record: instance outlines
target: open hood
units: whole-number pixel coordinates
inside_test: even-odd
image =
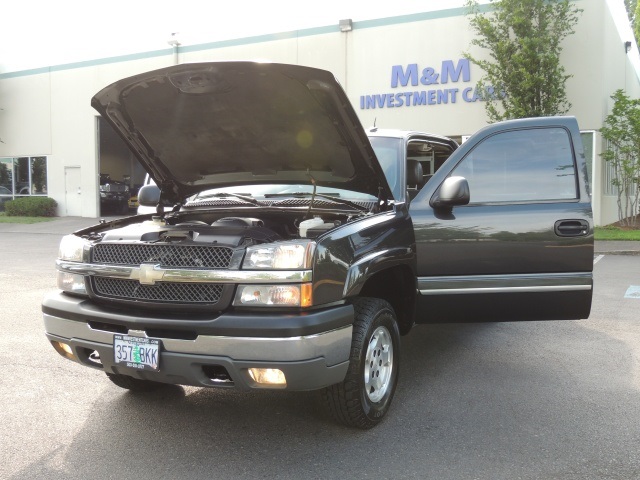
[[[92,98],[92,106],[111,124],[162,189],[165,200],[178,202],[195,193],[211,188],[266,183],[311,184],[351,190],[391,199],[391,192],[367,137],[344,91],[330,72],[296,65],[243,62],[221,62],[178,65],[122,79],[103,89]]]

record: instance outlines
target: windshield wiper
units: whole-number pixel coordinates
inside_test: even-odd
[[[201,199],[205,199],[211,197],[223,198],[226,197],[232,197],[237,198],[251,204],[260,206],[262,204],[247,194],[239,194],[227,192],[215,192],[217,193],[212,193],[204,195],[195,200]]]
[[[328,193],[324,194],[320,193],[302,192],[293,192],[289,193],[273,193],[264,195],[265,198],[282,197],[316,197],[326,199],[334,202],[340,204],[342,204],[361,211],[369,211],[369,209],[365,207],[344,199],[338,198],[340,197],[339,193]]]

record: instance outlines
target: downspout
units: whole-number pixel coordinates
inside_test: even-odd
[[[173,53],[173,64],[178,66],[179,62],[179,49],[180,43],[178,38],[179,32],[173,32],[167,42],[171,47],[172,45]]]
[[[348,91],[348,32],[353,31],[353,23],[351,19],[343,19],[339,21],[339,28],[340,32],[344,33],[344,82],[343,87],[345,91]]]

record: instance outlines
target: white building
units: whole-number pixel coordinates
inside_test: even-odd
[[[124,180],[132,185],[141,183],[144,173],[117,137],[89,105],[94,93],[115,80],[176,63],[265,59],[275,62],[307,65],[332,71],[344,87],[364,126],[420,130],[450,136],[460,141],[488,123],[483,104],[474,97],[474,88],[482,73],[478,67],[463,60],[462,52],[471,50],[472,37],[464,7],[371,20],[334,25],[213,43],[183,46],[150,52],[0,74],[0,132],[4,143],[0,143],[0,168],[9,174],[0,172],[0,197],[11,198],[22,195],[48,195],[58,202],[60,215],[95,217],[100,215],[99,174],[108,174],[115,180]],[[601,137],[597,132],[612,107],[611,95],[617,89],[623,89],[634,98],[640,97],[640,72],[637,46],[628,27],[622,2],[602,0],[578,0],[578,6],[583,9],[575,34],[566,39],[562,56],[563,65],[573,77],[567,81],[567,91],[572,107],[568,114],[576,116],[583,132],[585,151],[592,166],[592,187],[595,224],[600,225],[617,221],[616,194],[610,185],[608,168],[598,155],[603,149]]]

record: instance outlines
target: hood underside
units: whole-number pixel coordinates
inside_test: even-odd
[[[92,98],[92,105],[114,128],[162,189],[165,200],[178,202],[193,194],[210,188],[269,183],[312,184],[355,191],[390,199],[391,192],[366,135],[346,95],[331,73],[323,70],[293,65],[244,62],[223,62],[179,65],[122,79],[103,89]]]

